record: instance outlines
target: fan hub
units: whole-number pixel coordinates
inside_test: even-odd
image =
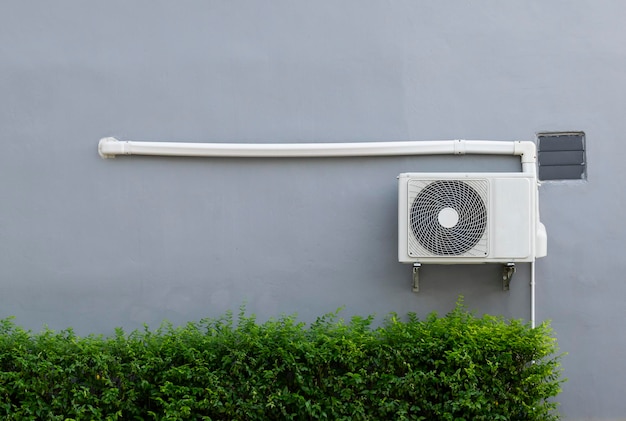
[[[459,216],[458,212],[454,209],[450,207],[445,207],[439,211],[438,216],[438,221],[440,225],[446,228],[452,228],[457,225],[459,220]]]

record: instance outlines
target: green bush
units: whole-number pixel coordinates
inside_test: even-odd
[[[372,329],[372,318],[355,317],[345,324],[336,313],[324,316],[309,326],[287,316],[260,324],[242,311],[235,322],[231,313],[219,319],[204,320],[181,327],[165,324],[155,331],[145,330],[127,334],[119,328],[113,337],[92,336],[79,338],[70,329],[56,333],[49,330],[34,334],[15,326],[10,319],[0,321],[0,417],[7,420],[258,420],[277,419],[318,420],[552,420],[558,418],[552,398],[560,391],[560,371],[555,342],[546,324],[533,329],[527,324],[491,316],[475,317],[460,306],[444,317],[430,316],[423,321],[411,313],[405,322],[391,314],[383,326]]]

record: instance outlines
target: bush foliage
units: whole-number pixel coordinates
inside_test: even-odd
[[[262,323],[242,311],[235,319],[231,312],[219,319],[207,319],[178,328],[166,323],[154,331],[147,329],[127,334],[119,328],[113,337],[92,336],[79,337],[70,329],[55,333],[50,330],[35,334],[15,326],[10,319],[0,320],[0,417],[7,420],[312,420],[550,420],[558,418],[552,398],[560,391],[560,371],[555,341],[547,324],[533,329],[527,324],[490,316],[476,317],[459,305],[445,317],[430,316],[421,321],[412,313],[403,321],[393,314],[378,328],[372,328],[373,317],[355,317],[345,323],[335,313],[324,316],[308,326],[288,316]]]

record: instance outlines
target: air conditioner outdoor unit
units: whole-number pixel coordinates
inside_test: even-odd
[[[547,237],[545,228],[539,220],[537,197],[538,183],[533,174],[523,173],[403,173],[399,177],[399,261],[405,263],[434,263],[438,264],[530,262],[547,254]]]

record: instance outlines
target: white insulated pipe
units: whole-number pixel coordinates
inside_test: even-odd
[[[535,284],[536,278],[535,279],[536,274],[535,261],[531,261],[531,279],[530,283],[531,295],[530,300],[531,298],[530,309],[530,318],[531,328],[534,329],[536,325],[536,282]]]
[[[523,172],[535,172],[536,152],[535,143],[528,141],[443,140],[413,141],[332,143],[273,143],[269,144],[259,143],[189,143],[167,142],[123,141],[110,137],[100,139],[98,150],[102,158],[113,158],[118,155],[186,156],[191,157],[335,157],[378,156],[440,155],[445,154],[456,155],[473,154],[496,155],[515,155],[521,158]]]

